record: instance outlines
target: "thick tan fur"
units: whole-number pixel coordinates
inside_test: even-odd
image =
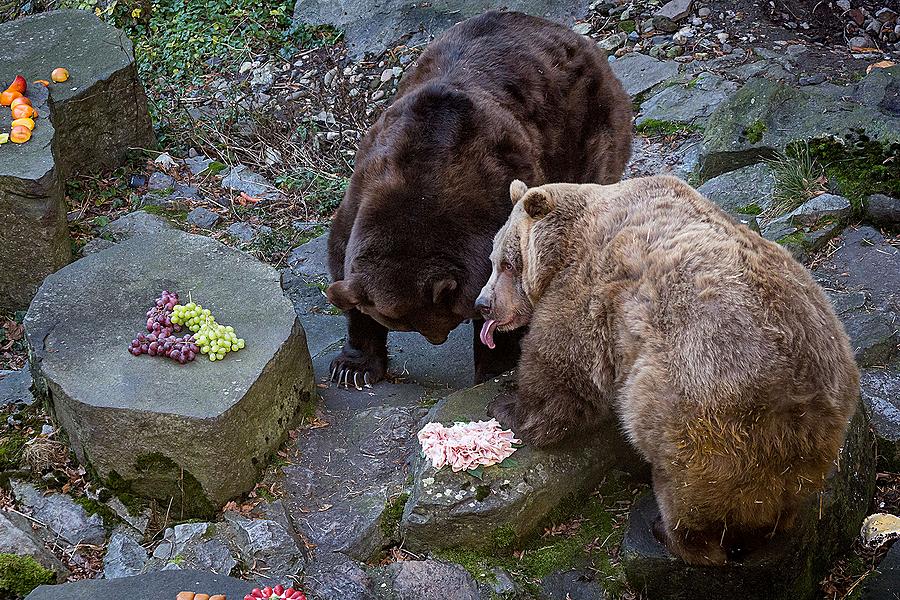
[[[519,367],[519,398],[515,403],[494,407],[494,414],[535,446],[551,445],[574,433],[590,434],[597,423],[614,412],[632,442],[652,465],[655,492],[661,511],[663,534],[670,549],[692,564],[723,564],[730,544],[747,544],[792,525],[801,503],[820,486],[838,454],[858,397],[858,373],[846,334],[827,297],[804,268],[783,249],[737,223],[682,181],[671,177],[649,177],[606,186],[557,184],[527,190],[519,181],[510,188],[515,210],[494,240],[492,277],[482,292],[502,330],[530,323]]]

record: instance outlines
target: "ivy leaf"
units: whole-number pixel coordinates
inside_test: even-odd
[[[499,468],[513,468],[518,466],[519,462],[511,457],[508,457],[498,464]]]
[[[483,481],[483,477],[484,467],[482,466],[477,467],[477,468],[466,471],[466,473],[475,478]]]

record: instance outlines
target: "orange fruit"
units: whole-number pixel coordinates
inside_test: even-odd
[[[18,125],[13,127],[10,133],[10,140],[16,143],[23,143],[29,140],[31,136],[31,130],[27,127],[22,125]]]
[[[8,89],[0,94],[0,105],[8,106],[17,98],[23,96],[20,92]]]
[[[29,130],[33,130],[35,125],[33,119],[25,117],[26,118],[19,118],[12,121],[11,127],[24,126],[28,128]]]
[[[32,83],[39,84],[40,84],[46,87],[49,86],[49,81],[47,80],[39,79],[37,80],[36,80]]]
[[[51,81],[58,83],[65,82],[69,77],[69,72],[64,68],[60,67],[53,70],[51,74]]]
[[[23,76],[17,75],[14,80],[7,89],[9,90],[16,91],[22,94],[24,94],[26,90],[26,81]]]
[[[32,104],[31,100],[24,96],[16,98],[11,102],[10,107],[13,108],[20,104],[25,104],[31,106]]]
[[[13,106],[12,111],[12,118],[14,119],[29,118],[27,117],[35,118],[36,113],[32,106],[25,104],[19,104]]]

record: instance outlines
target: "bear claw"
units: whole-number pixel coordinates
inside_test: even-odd
[[[332,361],[329,380],[348,389],[352,387],[359,391],[369,388],[383,377],[378,373],[383,373],[383,369],[379,369],[377,365],[373,365],[371,361],[361,357],[348,356],[343,352]]]

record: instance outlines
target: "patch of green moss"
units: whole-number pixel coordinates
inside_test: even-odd
[[[756,203],[753,203],[743,206],[737,208],[737,212],[741,214],[750,215],[758,215],[762,213],[762,208]]]
[[[632,501],[637,491],[624,474],[615,474],[607,479],[596,492],[587,498],[574,496],[567,499],[547,518],[546,526],[552,527],[578,520],[578,527],[560,534],[521,540],[510,526],[502,527],[490,533],[491,547],[485,550],[457,549],[438,553],[442,558],[459,564],[465,568],[479,581],[488,582],[494,577],[493,570],[499,567],[511,575],[525,590],[536,592],[538,582],[544,577],[556,571],[586,565],[597,573],[601,583],[611,598],[617,598],[628,588],[624,574],[612,552],[621,544],[625,529],[620,501]]]
[[[7,592],[19,597],[24,597],[37,587],[44,584],[50,584],[55,582],[55,576],[53,572],[43,567],[32,558],[27,556],[20,556],[12,554],[0,554],[0,592]]]
[[[777,240],[777,244],[778,243],[784,246],[791,246],[802,247],[805,241],[805,234],[801,231],[796,231],[792,233],[782,237]]]
[[[11,433],[0,438],[0,471],[15,470],[19,468],[23,450],[26,442],[25,437],[17,433]]]
[[[400,522],[406,504],[409,497],[409,493],[403,492],[387,502],[381,518],[380,525],[381,530],[386,538],[391,538],[396,535],[397,528]]]
[[[744,129],[743,133],[747,140],[754,144],[761,141],[764,133],[767,129],[766,125],[762,121],[757,119]]]
[[[104,483],[109,490],[119,499],[126,508],[130,516],[140,516],[146,507],[146,501],[131,492],[130,484],[115,471],[112,471]],[[97,481],[104,481],[96,473],[92,473],[92,478]]]
[[[853,131],[843,141],[832,138],[817,139],[808,142],[809,151],[824,167],[829,180],[835,182],[840,191],[851,203],[857,215],[862,211],[865,200],[869,195],[879,193],[894,197],[900,197],[900,178],[897,174],[900,163],[900,143],[889,144],[873,140],[860,131]]]
[[[84,508],[86,512],[90,515],[96,514],[100,516],[105,526],[110,528],[118,524],[123,520],[107,505],[84,496],[73,499],[75,502]]]
[[[689,133],[697,130],[697,127],[689,124],[653,119],[648,119],[636,126],[636,131],[641,134],[649,136],[670,135],[674,135],[680,133]]]
[[[633,33],[636,29],[636,21],[628,19],[630,20],[619,21],[618,27],[621,31],[625,33]]]

